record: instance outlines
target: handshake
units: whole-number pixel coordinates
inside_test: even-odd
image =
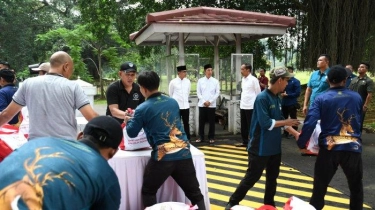
[[[134,110],[130,108],[128,108],[125,112],[124,121],[125,125],[130,119],[132,119],[134,115]]]

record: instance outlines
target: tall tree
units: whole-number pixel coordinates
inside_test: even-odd
[[[79,76],[86,80],[91,81],[92,76],[88,74],[88,72],[85,67],[84,60],[88,59],[95,63],[92,58],[82,58],[82,51],[86,48],[91,50],[97,57],[98,65],[95,64],[96,69],[99,76],[101,93],[101,97],[104,98],[103,73],[102,62],[103,58],[107,59],[110,64],[114,67],[119,64],[118,55],[119,49],[123,49],[129,47],[126,43],[122,41],[117,32],[113,27],[107,32],[108,36],[100,40],[92,34],[87,25],[77,25],[75,29],[71,30],[65,28],[61,28],[54,30],[52,30],[45,34],[38,35],[38,41],[43,44],[53,43],[52,52],[65,46],[69,48],[69,53],[73,58],[75,65],[75,69],[74,76],[77,77]]]
[[[306,55],[307,61],[302,60],[301,62],[306,62],[306,66],[315,67],[316,65],[316,60],[319,54],[325,53],[329,54],[332,58],[331,64],[346,64],[350,63],[357,66],[364,55],[365,44],[369,34],[370,24],[375,8],[374,9],[375,4],[373,0],[363,0],[359,1],[345,0],[331,0],[311,1],[305,0],[304,2],[307,6],[307,24],[306,45],[301,53]]]
[[[95,40],[95,44],[89,44],[89,46],[93,48],[98,57],[99,66],[98,64],[100,76],[99,75],[100,80],[101,98],[104,98],[103,69],[102,71],[101,55],[105,55],[106,51],[111,50],[112,54],[116,52],[110,49],[112,48],[106,44],[106,40],[110,35],[114,29],[112,27],[114,23],[114,15],[118,8],[118,3],[114,0],[99,0],[101,1],[93,0],[79,0],[78,3],[83,23],[86,24],[86,29],[92,34],[92,38]],[[128,47],[118,36],[117,41],[123,45],[120,47]],[[131,18],[127,19],[131,21]]]
[[[74,25],[78,19],[72,14],[74,6],[73,0],[65,0],[61,1],[57,0],[42,1],[36,0],[25,0],[21,1],[9,0],[2,0],[0,4],[0,59],[7,60],[17,72],[28,67],[27,65],[44,61],[49,58],[50,55],[46,55],[45,50],[45,46],[41,46],[35,43],[36,34],[44,33],[51,29],[65,25]]]

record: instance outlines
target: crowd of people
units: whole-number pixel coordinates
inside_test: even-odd
[[[22,119],[20,112],[23,107],[28,107],[30,122],[28,143],[10,154],[0,165],[0,199],[0,206],[10,209],[12,204],[21,208],[38,209],[52,209],[57,206],[67,209],[118,209],[120,204],[120,188],[117,176],[107,161],[114,156],[123,137],[122,123],[126,124],[126,130],[129,137],[136,137],[143,128],[152,149],[151,158],[145,168],[141,192],[144,208],[157,203],[156,192],[170,175],[182,189],[193,205],[197,205],[198,209],[206,209],[204,198],[200,190],[190,150],[190,128],[189,119],[191,83],[187,76],[187,65],[176,66],[177,77],[170,81],[168,90],[169,96],[159,92],[160,75],[152,71],[143,71],[138,73],[136,64],[129,62],[122,63],[118,71],[119,80],[108,85],[106,93],[107,105],[106,116],[100,116],[95,112],[83,90],[77,83],[69,80],[74,70],[73,60],[66,52],[58,51],[51,56],[49,61],[31,70],[38,72],[38,76],[25,80],[19,89],[15,84],[15,74],[8,62],[0,61],[0,125],[9,124],[17,126]],[[361,133],[366,112],[372,97],[373,81],[367,74],[370,66],[367,62],[361,62],[356,76],[351,65],[336,65],[331,67],[329,55],[323,54],[318,57],[316,70],[312,73],[308,82],[302,107],[298,101],[301,91],[301,82],[294,76],[294,67],[272,69],[267,78],[266,69],[260,68],[258,79],[251,64],[243,63],[238,73],[242,74],[240,105],[241,131],[242,142],[236,146],[245,147],[248,152],[248,168],[243,178],[236,189],[230,197],[225,209],[230,209],[244,199],[247,192],[260,178],[265,168],[266,178],[264,205],[276,206],[274,200],[281,161],[281,145],[282,137],[289,138],[293,135],[302,153],[306,152],[306,147],[319,119],[321,127],[318,143],[320,149],[315,163],[313,190],[310,204],[319,210],[324,208],[324,199],[328,185],[340,165],[347,177],[350,191],[350,209],[362,209],[363,202],[362,167],[361,153],[362,149]],[[197,81],[197,89],[199,116],[199,137],[193,142],[198,143],[207,141],[211,144],[215,143],[215,112],[220,91],[220,83],[213,75],[213,67],[207,63],[204,67],[204,76]],[[77,135],[77,123],[74,110],[79,110],[88,121],[83,131]],[[300,133],[298,129],[300,122],[297,118],[297,112],[300,108],[306,116]],[[205,139],[205,122],[209,123],[208,135]],[[136,111],[130,114],[129,109]]]

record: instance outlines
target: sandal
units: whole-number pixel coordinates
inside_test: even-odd
[[[214,144],[215,142],[216,141],[212,139],[210,140],[209,141],[210,144]]]

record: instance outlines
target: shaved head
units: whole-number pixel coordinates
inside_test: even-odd
[[[53,54],[50,59],[50,64],[51,68],[49,72],[51,73],[60,74],[66,78],[70,78],[73,72],[73,61],[70,55],[67,53],[63,51],[58,51]]]
[[[51,67],[57,67],[62,65],[67,62],[72,61],[72,57],[71,59],[70,55],[63,51],[60,51],[56,52],[52,55],[50,59],[50,63]]]

